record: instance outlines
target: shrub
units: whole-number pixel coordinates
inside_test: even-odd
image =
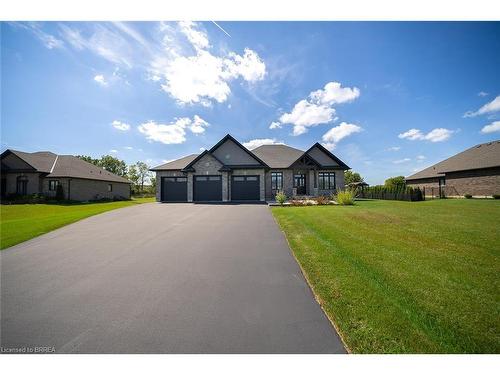
[[[58,184],[56,190],[55,198],[57,201],[61,201],[64,200],[65,196],[64,195],[64,191],[62,185]]]
[[[328,197],[324,196],[319,196],[315,199],[318,205],[325,205],[329,204],[330,200]]]
[[[464,197],[467,199],[471,199],[472,197],[472,195],[470,194],[464,194]]]
[[[496,199],[500,199],[500,194],[493,194],[493,198]]]
[[[275,197],[277,204],[278,202],[281,206],[282,205],[286,202],[287,198],[287,196],[282,192],[278,192]]]
[[[348,189],[341,191],[343,190],[338,191],[338,192],[335,197],[336,202],[340,205],[354,205],[355,192],[352,190],[346,190]]]

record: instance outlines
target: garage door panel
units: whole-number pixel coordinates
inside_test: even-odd
[[[222,201],[222,176],[216,175],[214,176],[194,176],[193,191],[193,201]]]
[[[231,200],[236,201],[260,201],[260,176],[232,176],[231,185]]]
[[[161,193],[161,200],[165,202],[187,202],[187,177],[163,177],[161,183],[162,190]]]

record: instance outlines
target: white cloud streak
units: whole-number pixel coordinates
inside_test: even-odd
[[[94,81],[101,85],[102,86],[107,86],[108,84],[104,76],[105,75],[99,74],[95,76],[94,77]]]
[[[351,124],[343,122],[337,126],[332,128],[328,131],[322,136],[323,146],[330,150],[333,150],[338,142],[347,137],[355,133],[359,133],[363,130],[361,126],[355,124]]]
[[[115,120],[110,124],[116,129],[122,131],[126,131],[130,130],[130,125],[126,123],[116,120]]]
[[[495,121],[490,124],[485,126],[481,129],[481,133],[486,134],[492,133],[495,132],[500,132],[500,121]]]
[[[160,142],[166,144],[180,144],[186,142],[186,129],[188,129],[194,134],[202,134],[209,125],[207,121],[196,115],[191,119],[186,117],[175,119],[174,122],[167,124],[159,124],[154,121],[149,121],[138,126],[139,132],[145,135],[147,140],[151,141]]]
[[[432,142],[441,142],[446,140],[450,138],[455,131],[449,129],[441,128],[436,128],[432,130],[426,134],[422,132],[422,131],[418,129],[413,128],[397,136],[401,139],[405,139],[413,141],[418,140],[426,140]]]
[[[493,113],[500,111],[500,95],[494,99],[490,102],[484,105],[476,111],[469,111],[464,114],[463,117],[475,117],[479,115],[481,115]]]
[[[243,145],[244,146],[250,150],[252,150],[263,145],[282,145],[285,143],[282,141],[277,141],[276,139],[272,138],[273,139],[268,138],[264,138],[262,139],[254,139],[247,142],[244,142]]]

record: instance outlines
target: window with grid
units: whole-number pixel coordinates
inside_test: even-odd
[[[335,173],[333,172],[320,172],[318,175],[319,189],[324,190],[332,190],[336,188],[335,181]]]
[[[283,173],[281,172],[271,172],[271,186],[272,190],[282,190],[283,188]]]
[[[57,187],[57,186],[59,183],[59,181],[57,180],[49,180],[49,191],[56,191]]]

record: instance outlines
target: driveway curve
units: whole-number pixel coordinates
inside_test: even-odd
[[[47,347],[57,353],[346,353],[340,339],[311,293],[281,231],[273,219],[268,207],[263,205],[207,205],[150,203],[111,211],[91,217],[0,252],[1,270],[1,332],[0,341],[3,352],[13,349],[35,350],[40,347]]]

